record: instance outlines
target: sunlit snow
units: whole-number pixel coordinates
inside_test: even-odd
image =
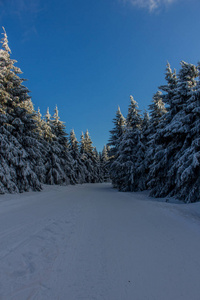
[[[148,197],[148,192],[128,193],[121,193],[112,188],[110,184],[86,184],[74,186],[45,186],[44,191],[0,196],[0,299],[19,300],[31,299],[52,300],[58,299],[63,300],[134,300],[170,300],[178,299],[185,300],[199,300],[200,290],[199,280],[200,276],[200,264],[199,260],[200,246],[200,203],[190,204],[184,204],[164,199],[158,200]]]

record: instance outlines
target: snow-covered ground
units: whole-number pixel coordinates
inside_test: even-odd
[[[0,196],[0,300],[23,300],[27,299],[56,300],[178,300],[200,300],[200,203],[187,205],[180,202],[175,203],[149,198],[147,192],[139,193],[121,193],[112,188],[110,184],[87,184],[63,187],[55,186],[44,187],[44,191]]]

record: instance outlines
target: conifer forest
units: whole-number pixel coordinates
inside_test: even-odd
[[[11,58],[7,35],[4,29],[0,54],[0,193],[19,193],[32,190],[39,192],[42,188],[42,184],[59,185],[106,182],[111,180],[114,188],[122,192],[129,192],[150,190],[150,196],[157,197],[174,197],[188,203],[200,201],[200,64],[195,65],[182,61],[179,72],[173,71],[167,62],[165,77],[165,85],[160,86],[154,95],[151,103],[148,108],[148,112],[141,113],[134,98],[130,95],[130,102],[126,119],[122,114],[119,107],[113,120],[113,128],[110,132],[110,138],[108,144],[104,146],[103,150],[100,154],[94,147],[88,130],[77,140],[74,130],[67,134],[64,122],[60,120],[57,105],[52,116],[48,107],[46,114],[42,117],[40,110],[36,111],[29,95],[29,91],[23,83],[24,79],[20,78],[21,70],[15,66],[16,61]]]

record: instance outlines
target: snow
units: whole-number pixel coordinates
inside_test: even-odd
[[[102,184],[88,184],[73,186],[45,186],[43,191],[9,195],[1,195],[0,201],[0,299],[19,300],[31,299],[38,300],[105,300],[164,300],[185,299],[199,300],[200,290],[199,280],[200,276],[200,203],[190,204],[184,204],[172,200],[148,198],[148,192],[128,193],[121,193],[111,187],[109,183]]]

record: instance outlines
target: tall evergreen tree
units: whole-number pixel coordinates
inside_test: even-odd
[[[148,146],[149,138],[149,129],[150,123],[149,114],[145,111],[142,119],[141,130],[141,141],[140,146],[141,144],[140,151],[138,154],[137,165],[137,171],[140,175],[140,180],[138,185],[138,189],[141,190],[145,190],[147,189],[147,185],[149,169],[149,162],[147,152],[148,152],[149,144]]]
[[[85,133],[84,138],[84,142],[83,147],[84,145],[84,151],[83,149],[86,159],[85,158],[85,163],[88,173],[88,175],[87,182],[91,182],[93,183],[98,181],[98,178],[96,166],[97,160],[94,152],[94,148],[92,144],[92,141],[89,134],[88,129]]]
[[[93,157],[94,173],[94,177],[93,181],[97,183],[103,182],[102,170],[101,161],[101,155],[97,150],[95,146],[94,148],[93,153],[94,159]]]
[[[36,173],[38,178],[41,183],[46,183],[46,166],[45,166],[47,158],[49,151],[50,146],[48,142],[46,141],[44,136],[45,130],[45,123],[40,112],[40,111],[39,107],[38,110],[35,115],[34,118],[35,119],[37,124],[37,128],[36,130],[38,134],[38,140],[40,144],[40,149],[39,147],[40,153],[35,152],[35,169],[34,167],[35,173]]]
[[[92,141],[89,134],[88,129],[85,133],[85,135],[82,133],[81,137],[80,146],[81,159],[84,164],[86,168],[85,178],[87,183],[93,183],[98,182],[98,154],[96,154],[96,152],[92,144]]]
[[[113,157],[113,159],[116,155],[120,140],[124,132],[125,127],[125,123],[126,121],[122,114],[120,110],[120,108],[118,105],[118,110],[117,110],[115,118],[113,119],[114,127],[111,131],[110,129],[110,137],[108,145],[110,146],[110,157]]]
[[[168,109],[169,107],[170,111],[172,109],[174,105],[173,101],[175,93],[175,91],[177,88],[177,82],[178,80],[176,75],[176,71],[175,69],[172,73],[171,67],[169,63],[167,63],[166,68],[166,72],[165,76],[166,84],[159,87],[160,90],[164,92],[161,97],[162,97],[162,101],[163,101],[167,108]]]
[[[125,133],[123,135],[119,145],[118,150],[116,157],[117,157],[112,164],[111,167],[114,171],[112,179],[113,185],[122,191],[135,191],[139,189],[139,182],[138,169],[137,171],[138,165],[138,154],[143,156],[144,148],[141,142],[141,124],[142,122],[137,103],[131,95],[130,97],[131,103],[128,110]]]
[[[184,80],[185,76],[180,75],[183,81],[181,85],[185,91],[183,94],[185,101],[182,112],[179,118],[180,125],[178,129],[179,136],[181,136],[182,140],[182,146],[180,150],[176,156],[176,160],[171,171],[171,173],[175,174],[176,185],[173,191],[173,194],[180,199],[186,202],[194,202],[199,201],[200,193],[200,79],[196,81],[195,78],[198,72],[199,79],[200,77],[200,66],[198,63],[197,69],[190,65],[189,66],[184,62],[184,68],[185,66],[188,70],[190,66],[190,72],[193,71],[193,76],[185,77],[192,79],[188,82]]]
[[[117,179],[116,168],[114,164],[116,160],[117,159],[120,142],[123,137],[123,133],[124,135],[126,121],[122,114],[120,110],[120,108],[118,105],[118,110],[117,110],[115,118],[113,119],[114,127],[111,131],[110,129],[110,138],[108,144],[109,148],[110,146],[109,153],[109,163],[110,177],[112,180],[113,186],[116,187],[115,181],[116,177]]]
[[[6,33],[4,29],[4,36],[2,40],[3,49],[0,52],[0,67],[1,105],[6,116],[3,126],[5,131],[9,132],[10,139],[16,139],[16,144],[18,144],[18,159],[15,160],[16,164],[14,168],[16,175],[12,179],[20,192],[31,190],[40,190],[41,186],[36,174],[34,171],[36,164],[36,153],[39,153],[40,145],[37,139],[38,135],[36,130],[38,125],[34,119],[35,112],[31,109],[33,108],[28,89],[22,84],[24,80],[19,77],[21,70],[14,65],[16,61],[10,58],[10,49],[8,45],[8,41]],[[30,111],[27,110],[27,102],[31,105]],[[13,148],[11,156],[15,155],[16,153]]]
[[[108,182],[110,178],[109,171],[109,162],[108,149],[106,145],[104,145],[101,155],[100,159],[101,163],[102,180],[104,182]]]
[[[66,177],[66,178],[65,182],[68,183],[75,184],[76,180],[75,181],[75,176],[73,168],[73,159],[70,153],[69,149],[68,136],[67,138],[66,128],[64,122],[60,121],[60,118],[58,114],[58,109],[56,105],[55,111],[52,122],[53,126],[53,132],[57,139],[56,141],[59,145],[61,151],[60,152],[60,158],[63,165],[62,167],[65,173]]]
[[[46,124],[45,127],[45,136],[46,140],[49,144],[49,151],[47,155],[46,167],[47,171],[47,176],[46,178],[47,184],[64,184],[75,183],[75,180],[72,167],[72,159],[70,154],[68,150],[67,139],[65,131],[65,125],[60,119],[58,115],[58,110],[56,106],[55,112],[52,119],[48,108],[45,117]]]
[[[85,141],[85,137],[83,133],[82,131],[80,143],[80,148],[81,160],[85,167],[85,180],[88,184],[89,183],[92,181],[91,171],[92,173],[92,164],[91,160],[88,160],[87,152],[86,147]]]
[[[178,75],[177,85],[176,88],[173,88],[173,94],[168,111],[163,120],[160,124],[155,137],[155,141],[157,146],[156,151],[154,158],[154,164],[151,168],[151,174],[153,179],[150,183],[150,187],[152,188],[151,195],[158,197],[163,197],[169,195],[174,195],[175,191],[176,181],[176,173],[177,171],[176,162],[179,156],[180,151],[185,145],[187,137],[187,133],[188,129],[186,125],[181,120],[185,114],[184,111],[192,90],[196,84],[195,79],[197,75],[196,68],[194,65],[181,62],[181,68]]]
[[[71,130],[70,134],[70,138],[69,147],[70,153],[73,159],[73,168],[75,176],[76,182],[77,183],[83,183],[86,181],[85,176],[85,175],[87,171],[85,166],[82,160],[81,161],[81,156],[78,145],[78,142],[76,138],[74,130]]]
[[[154,172],[156,168],[157,164],[157,160],[155,160],[155,157],[159,151],[160,150],[159,145],[155,144],[156,134],[158,133],[156,132],[160,130],[160,123],[161,123],[163,127],[163,123],[165,123],[165,118],[167,110],[166,109],[164,104],[162,100],[163,96],[161,92],[159,91],[158,90],[156,94],[154,94],[152,102],[149,106],[150,114],[150,121],[148,131],[148,140],[146,153],[145,162],[149,169],[148,174],[148,185],[152,187],[154,183],[158,178],[156,177]],[[161,150],[162,148],[162,144],[161,146]]]

